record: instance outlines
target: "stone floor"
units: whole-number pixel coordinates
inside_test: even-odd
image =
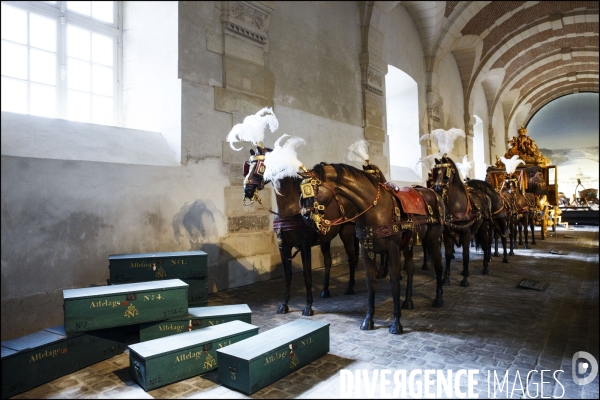
[[[526,375],[531,370],[551,370],[544,375],[544,397],[599,398],[599,378],[584,386],[576,385],[572,378],[572,355],[578,351],[586,351],[599,360],[599,287],[598,227],[576,227],[569,230],[561,229],[529,250],[518,249],[507,265],[495,257],[490,267],[490,275],[479,275],[482,254],[472,255],[470,288],[459,287],[459,260],[453,263],[452,286],[444,288],[445,305],[442,309],[431,308],[435,286],[433,271],[415,271],[414,310],[402,312],[403,335],[390,335],[387,330],[393,313],[388,282],[380,279],[376,300],[375,329],[371,331],[358,330],[365,313],[367,294],[363,269],[358,273],[355,296],[342,294],[348,278],[346,264],[332,269],[331,299],[314,298],[314,319],[330,323],[331,341],[329,354],[252,395],[256,398],[299,398],[380,397],[392,395],[395,387],[392,375],[386,377],[392,382],[383,393],[379,384],[369,393],[365,382],[352,392],[341,392],[341,370],[392,370],[405,370],[407,376],[416,369],[450,370],[479,369],[474,394],[480,397],[494,397],[494,372],[504,391],[496,390],[496,398],[539,397],[540,373],[534,374],[527,393]],[[127,352],[67,376],[55,380],[19,395],[14,398],[243,398],[247,396],[220,385],[215,371],[163,387],[146,393],[129,377]],[[292,281],[293,291],[289,315],[276,315],[283,289],[283,279],[278,279],[209,295],[209,305],[247,303],[253,311],[252,321],[263,332],[301,317],[305,297],[301,274],[296,274]],[[546,291],[516,288],[522,277],[550,283]],[[313,281],[320,284],[324,271],[313,271]],[[460,379],[460,391],[466,392],[467,379]],[[395,397],[412,397],[407,388],[406,393],[398,392]],[[322,285],[316,284],[313,292],[318,296]],[[488,392],[488,372],[493,380]],[[417,266],[422,258],[417,250]],[[560,250],[564,254],[551,254]],[[418,382],[424,375],[417,375]]]

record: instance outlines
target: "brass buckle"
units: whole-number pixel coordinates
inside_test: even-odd
[[[306,198],[314,197],[315,195],[313,187],[311,183],[303,183],[299,186],[301,187],[301,192],[303,197]]]

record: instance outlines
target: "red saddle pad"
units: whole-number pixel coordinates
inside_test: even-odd
[[[391,189],[393,194],[399,199],[403,211],[408,214],[427,215],[424,200],[414,188],[409,186],[401,188],[391,182],[384,183]]]

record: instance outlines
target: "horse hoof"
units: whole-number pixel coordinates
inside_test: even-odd
[[[489,270],[488,268],[484,268],[481,273],[483,275],[487,275],[489,274]]]
[[[364,320],[360,327],[361,330],[373,330],[374,328],[374,322],[371,320]]]
[[[495,258],[496,257],[499,257],[501,255],[498,253],[494,253]]]
[[[532,245],[536,245],[537,244],[536,241],[532,241],[531,243]]]
[[[435,299],[433,303],[433,307],[436,308],[442,308],[444,303],[442,299]]]
[[[414,309],[414,305],[412,300],[405,300],[402,305],[401,307],[402,309],[406,309],[410,310]]]
[[[515,254],[515,253],[511,251],[511,253],[510,251],[508,255],[510,256],[514,256]]]
[[[332,297],[330,295],[330,291],[328,290],[323,290],[321,293],[320,297],[323,298],[328,298]]]
[[[460,284],[461,287],[468,287],[470,286],[468,282],[469,281],[463,280],[462,280]]]
[[[314,311],[310,307],[306,307],[303,311],[302,315],[305,316],[312,316],[314,315]]]
[[[391,324],[389,329],[389,333],[394,334],[402,334],[403,332],[403,327],[399,324]]]
[[[508,259],[506,258],[504,258],[502,262],[505,263],[509,263]]]
[[[354,288],[350,288],[346,290],[344,294],[347,295],[353,295],[355,293],[353,289]]]
[[[450,286],[451,284],[450,285],[450,280],[448,279],[444,279],[442,283],[444,287],[445,286]]]
[[[525,245],[524,248],[525,249],[530,249],[530,246],[529,245]]]
[[[428,270],[428,266],[427,265],[423,265],[421,269],[424,270]]]
[[[277,312],[277,314],[287,314],[289,311],[289,309],[287,305],[281,304]]]

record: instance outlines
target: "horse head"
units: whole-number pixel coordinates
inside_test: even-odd
[[[456,165],[449,157],[444,156],[440,159],[435,158],[435,164],[431,173],[431,188],[437,193],[443,197],[447,196],[448,191],[453,184],[462,184]],[[428,181],[428,187],[429,185],[429,179]]]
[[[254,201],[258,199],[257,192],[258,191],[263,189],[266,183],[263,176],[265,171],[265,166],[264,162],[266,154],[272,150],[265,147],[257,146],[257,152],[250,148],[250,159],[244,163],[243,172],[245,178],[244,181],[244,190],[243,205],[251,205]],[[250,199],[250,204],[246,204],[246,199]]]

